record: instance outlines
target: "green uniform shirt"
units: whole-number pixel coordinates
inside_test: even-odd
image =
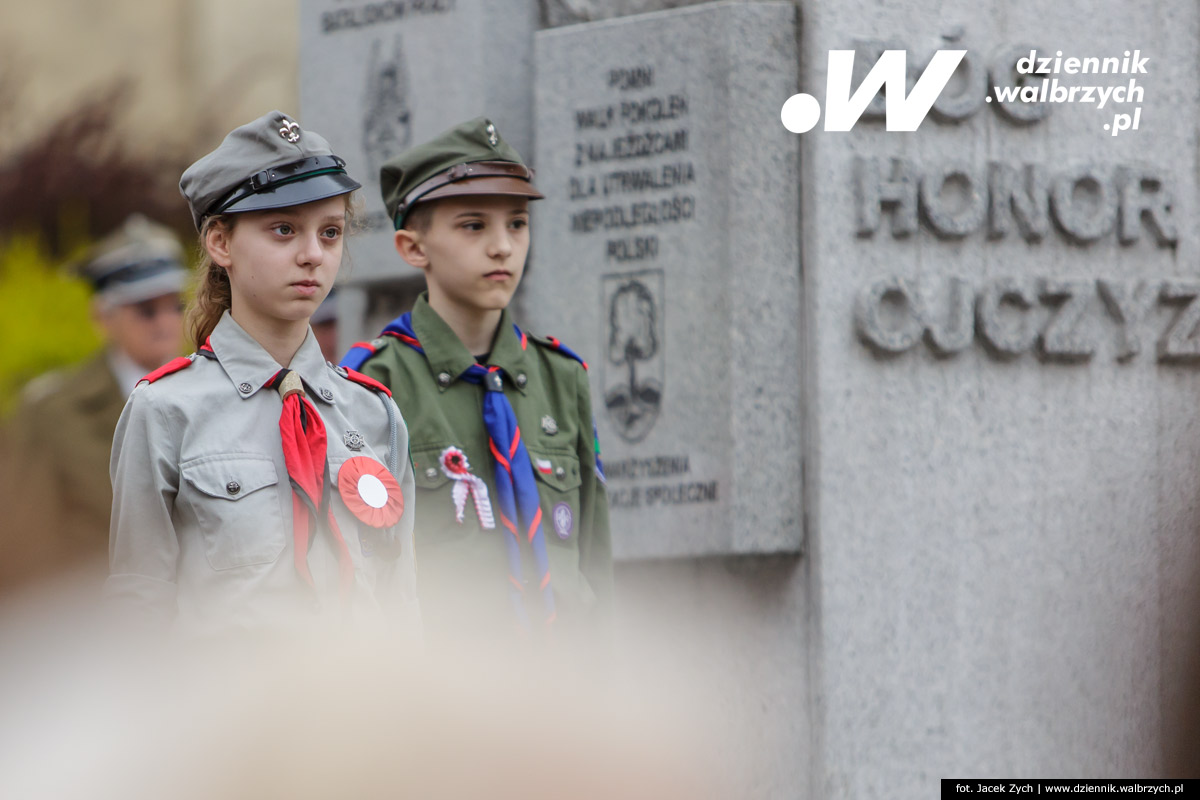
[[[412,311],[412,325],[425,354],[389,335],[375,341],[376,350],[360,370],[390,387],[408,426],[416,484],[415,523],[418,587],[426,633],[472,636],[511,631],[516,622],[509,599],[507,559],[495,488],[495,470],[482,417],[484,387],[459,378],[476,360],[422,295]],[[606,616],[611,604],[612,567],[606,491],[598,472],[587,372],[580,363],[530,334],[523,344],[505,310],[487,363],[505,370],[504,391],[514,409],[537,478],[559,628],[579,628],[586,621]],[[439,457],[447,447],[457,447],[466,455],[472,473],[486,482],[497,523],[495,529],[482,529],[471,497],[467,499],[462,522],[457,522],[451,480],[441,468]],[[522,542],[526,605],[532,620],[541,618],[536,566],[528,542]]]

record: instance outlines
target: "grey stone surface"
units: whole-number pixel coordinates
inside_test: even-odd
[[[300,121],[323,134],[347,161],[347,170],[362,183],[366,229],[350,241],[352,260],[345,281],[351,285],[384,282],[389,293],[412,294],[403,284],[422,284],[421,276],[401,261],[392,247],[392,229],[379,195],[378,173],[381,163],[400,150],[419,143],[460,122],[483,114],[492,118],[503,135],[525,158],[532,158],[532,38],[539,14],[537,0],[509,0],[500,4],[483,0],[300,0]],[[343,319],[349,322],[339,334],[347,343],[374,332],[358,322],[358,307],[348,292],[338,304]],[[378,315],[391,319],[390,309]]]
[[[1199,7],[1189,0],[1144,4],[1069,2],[817,0],[803,3],[802,90],[824,100],[828,51],[866,40],[898,41],[920,62],[938,47],[965,46],[994,76],[1005,73],[1002,56],[1027,55],[1030,47],[1077,56],[1116,56],[1140,46],[1149,61],[1140,127],[1115,137],[1102,126],[1135,107],[1050,103],[1025,111],[982,101],[957,123],[931,114],[915,133],[887,133],[881,121],[860,121],[850,133],[802,134],[804,312],[810,358],[806,375],[810,671],[815,750],[809,796],[823,798],[922,798],[938,792],[938,779],[951,776],[1107,777],[1163,775],[1193,646],[1200,542],[1200,372],[1195,361],[1199,259],[1196,211]],[[915,338],[917,329],[946,316],[953,279],[963,280],[974,307],[974,340],[948,355]],[[940,197],[951,220],[969,219],[969,231],[912,211],[935,181],[965,165],[989,212],[985,225],[959,185]],[[899,294],[866,312],[879,328],[866,338],[855,321],[855,306],[888,286]],[[1124,85],[1130,75],[1058,75],[1068,85]],[[901,350],[884,357],[863,338],[892,342]]]
[[[559,337],[589,360],[599,434],[608,476],[616,553],[623,558],[797,551],[802,531],[799,373],[798,142],[780,126],[776,98],[790,96],[797,84],[794,9],[789,3],[710,4],[540,32],[536,36],[537,183],[547,198],[534,208],[534,265],[523,289],[531,327]]]

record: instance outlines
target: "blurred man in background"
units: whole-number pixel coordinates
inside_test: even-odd
[[[8,425],[6,441],[5,520],[0,537],[0,591],[70,568],[94,563],[100,573],[106,562],[111,496],[108,467],[113,432],[128,395],[142,376],[179,354],[182,346],[182,290],[186,277],[183,249],[170,230],[136,214],[71,266],[94,286],[93,315],[105,338],[106,348],[82,365],[48,373],[31,381],[23,391],[19,409]]]

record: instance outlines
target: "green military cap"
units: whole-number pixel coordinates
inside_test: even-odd
[[[103,299],[115,305],[132,304],[182,290],[186,280],[184,251],[171,230],[137,213],[128,217],[121,227],[98,242],[69,267],[88,280]]]
[[[304,130],[289,116],[279,111],[273,111],[229,133],[219,147],[190,166],[180,179],[180,190],[188,203],[198,230],[205,218],[211,215],[288,207],[348,193],[362,186],[346,173],[344,160],[334,155],[327,141],[317,133]]]
[[[469,195],[512,195],[539,199],[544,196],[532,185],[533,170],[526,166],[517,152],[501,138],[494,124],[487,118],[479,117],[445,131],[426,143],[409,149],[387,161],[381,169],[380,182],[383,201],[398,231],[408,213],[416,203],[450,196]]]

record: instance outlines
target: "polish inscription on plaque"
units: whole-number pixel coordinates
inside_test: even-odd
[[[620,558],[793,550],[799,546],[798,337],[794,335],[799,305],[795,142],[773,126],[779,115],[766,98],[795,88],[794,36],[787,34],[796,12],[788,3],[718,3],[539,32],[536,36],[537,182],[546,199],[534,206],[533,278],[527,283],[525,305],[539,328],[562,338],[589,360],[593,402],[613,517],[615,551]]]
[[[602,101],[572,108],[573,141],[565,194],[569,205],[568,232],[612,271],[603,276],[601,297],[602,395],[600,399],[610,427],[624,443],[636,444],[646,439],[663,412],[668,344],[664,322],[670,278],[663,268],[627,269],[666,262],[678,281],[678,237],[687,236],[695,226],[699,196],[687,89],[665,79],[661,68],[650,62],[610,66],[592,77]],[[718,499],[718,480],[694,481],[689,455],[609,460],[610,500],[615,509],[711,503]],[[642,468],[642,464],[672,465],[671,469]],[[680,479],[662,484],[653,480],[662,477]]]

